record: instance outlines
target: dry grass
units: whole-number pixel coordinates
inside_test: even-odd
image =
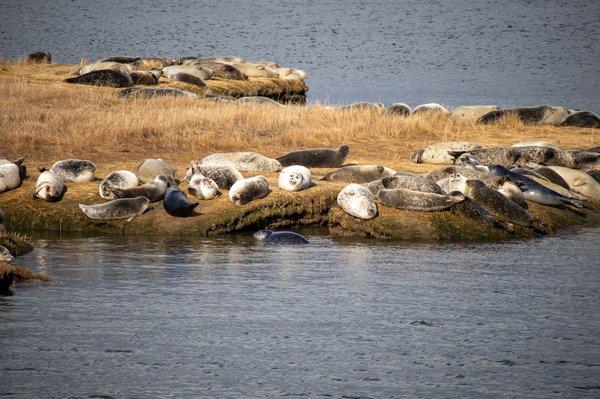
[[[594,129],[525,126],[515,118],[493,125],[476,125],[472,122],[460,121],[444,115],[419,115],[408,117],[383,117],[365,110],[344,111],[329,109],[320,105],[279,107],[229,103],[217,103],[180,98],[118,99],[114,89],[61,83],[63,78],[78,67],[71,65],[20,65],[0,63],[0,157],[26,156],[30,161],[44,163],[67,157],[79,157],[93,160],[98,164],[133,164],[145,157],[160,157],[181,168],[191,160],[212,152],[246,150],[259,152],[268,156],[276,156],[294,149],[309,147],[336,146],[345,143],[351,146],[350,162],[382,163],[389,166],[423,170],[426,166],[410,164],[409,158],[412,151],[433,142],[452,140],[468,140],[491,146],[536,139],[552,141],[565,148],[580,148],[599,144],[598,131]]]

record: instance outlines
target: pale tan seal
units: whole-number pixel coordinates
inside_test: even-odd
[[[270,68],[263,65],[252,63],[233,63],[232,65],[238,69],[248,77],[273,78],[279,78],[279,73]]]
[[[135,61],[133,64],[136,68],[145,70],[156,69],[160,69],[165,67],[170,66],[175,64],[175,60],[167,58],[143,58]]]
[[[135,172],[138,178],[141,183],[145,183],[152,182],[157,176],[162,174],[168,176],[175,178],[175,169],[161,159],[146,159],[135,168]]]
[[[281,170],[282,166],[279,161],[254,152],[232,152],[228,153],[214,153],[202,158],[200,162],[201,164],[224,165],[230,165],[239,171],[244,172],[276,172]]]
[[[494,111],[499,109],[499,107],[494,105],[474,105],[470,106],[461,106],[456,108],[451,111],[451,115],[455,118],[463,120],[477,120],[482,116],[489,112]]]
[[[591,176],[583,171],[559,166],[549,166],[549,168],[557,173],[568,183],[571,190],[577,193],[581,194],[594,200],[595,201],[600,201],[600,184]]]
[[[80,75],[83,75],[93,71],[108,70],[114,70],[119,71],[123,73],[128,74],[132,72],[136,69],[133,65],[129,64],[124,64],[116,62],[99,62],[85,65],[76,72]]]
[[[422,104],[417,106],[413,109],[412,114],[427,113],[437,113],[448,114],[449,112],[446,108],[441,105],[437,103],[429,103],[425,104]]]
[[[232,202],[237,205],[244,205],[252,201],[265,197],[269,192],[269,186],[267,180],[263,175],[253,177],[239,180],[232,185],[229,191],[229,197]]]
[[[337,202],[344,212],[356,218],[366,220],[374,218],[377,214],[377,206],[374,201],[374,197],[370,190],[364,186],[355,183],[351,183],[343,188],[338,194],[337,198]]]
[[[453,141],[449,142],[444,142],[434,143],[423,149],[417,150],[411,157],[412,162],[417,163],[443,164],[450,165],[454,164],[455,157],[448,154],[451,151],[456,151],[469,152],[473,150],[483,148],[480,144],[464,141]]]

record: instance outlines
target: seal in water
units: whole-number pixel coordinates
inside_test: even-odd
[[[351,183],[343,188],[338,194],[337,199],[338,204],[344,212],[354,217],[365,220],[374,218],[377,214],[377,207],[374,201],[374,196],[368,188],[362,185],[354,183]]]
[[[564,167],[556,166],[547,167],[552,170],[562,177],[568,184],[570,189],[575,192],[590,198],[596,201],[600,201],[600,184],[593,177],[582,171]]]
[[[97,70],[75,77],[66,79],[65,82],[67,83],[115,87],[128,87],[133,85],[133,81],[129,75],[129,74],[116,70]]]
[[[47,64],[51,63],[52,59],[51,55],[49,52],[45,51],[38,51],[40,52],[35,52],[31,53],[24,57],[22,61],[26,63],[30,63]]]
[[[562,126],[570,126],[583,127],[596,128],[600,127],[600,117],[594,113],[587,111],[578,111],[566,116],[559,125]]]
[[[8,249],[3,246],[0,246],[0,262],[4,262],[8,263],[13,262],[11,261],[15,259],[14,258],[10,252],[9,253]]]
[[[449,151],[469,152],[476,149],[482,149],[481,145],[476,143],[463,141],[454,141],[452,142],[446,142],[434,143],[423,149],[418,150],[411,155],[411,159],[413,163],[441,164],[445,164],[449,165],[454,164],[455,157],[449,155]]]
[[[169,215],[179,217],[184,217],[191,216],[195,214],[195,208],[199,205],[198,201],[193,203],[189,201],[186,194],[182,191],[177,188],[169,187],[166,191],[163,201],[164,208]]]
[[[255,233],[254,232],[254,237],[259,240],[263,241],[264,244],[277,244],[281,245],[290,244],[308,244],[309,242],[305,237],[301,235],[294,232],[288,231],[279,231],[275,232],[270,230],[261,230]]]
[[[168,176],[175,178],[175,170],[169,165],[160,159],[146,159],[135,168],[135,172],[138,178],[141,183],[146,183],[154,181],[155,177],[162,174]]]
[[[410,106],[404,103],[398,102],[400,103],[394,103],[387,108],[384,112],[383,114],[384,116],[393,115],[404,116],[408,116],[411,114],[411,110]]]
[[[233,184],[239,180],[244,179],[241,173],[231,165],[222,165],[200,164],[192,160],[191,166],[186,173],[185,180],[190,182],[192,176],[198,174],[211,179],[215,182],[220,189],[229,190]]]
[[[501,185],[497,191],[523,208],[526,209],[528,208],[524,195],[519,186],[519,184],[512,181],[506,177],[500,179]]]
[[[116,199],[101,204],[89,205],[79,204],[79,207],[86,216],[92,219],[106,220],[117,219],[128,219],[128,221],[150,209],[150,201],[144,197]]]
[[[149,71],[133,71],[129,73],[130,77],[131,77],[134,84],[141,85],[153,85],[157,84],[159,80],[162,75],[162,71],[157,69]]]
[[[441,211],[449,208],[454,204],[464,200],[464,196],[458,193],[451,196],[417,191],[400,188],[395,189],[384,189],[379,191],[377,196],[383,205],[399,209],[422,211]]]
[[[140,186],[125,189],[119,188],[110,188],[111,193],[117,198],[127,198],[146,197],[151,202],[156,202],[163,199],[167,188],[178,186],[175,180],[172,176],[162,175],[162,174],[155,177],[154,181],[150,183],[146,183]]]
[[[445,114],[448,114],[449,112],[446,108],[441,105],[437,103],[429,103],[425,104],[422,104],[417,106],[413,109],[412,114],[417,114],[427,112],[427,113],[432,112],[437,112]]]
[[[277,158],[282,166],[299,165],[311,168],[309,167],[335,168],[342,165],[349,152],[349,147],[346,145],[342,145],[338,149],[322,148],[294,151]]]
[[[66,181],[71,181],[77,183],[85,183],[93,181],[96,178],[95,174],[96,168],[95,164],[88,160],[72,159],[66,159],[54,163],[50,170],[52,172],[62,177]],[[43,168],[39,171],[44,172]]]
[[[173,88],[151,87],[130,87],[121,90],[118,92],[118,96],[124,98],[149,98],[165,96],[180,97],[186,97],[192,99],[197,99],[200,97],[196,94],[191,92]]]
[[[23,164],[24,158],[22,157],[13,162],[3,158],[0,159],[0,193],[2,193],[16,188],[20,186],[23,180],[27,174],[25,165]]]
[[[265,197],[269,192],[269,188],[267,180],[264,176],[260,175],[254,177],[238,180],[230,187],[229,196],[230,200],[237,205],[243,205],[257,199]]]
[[[396,175],[389,177],[384,177],[382,180],[383,187],[386,189],[396,189],[400,188],[409,190],[446,195],[446,194],[438,184],[426,176],[414,175],[415,176],[407,175]]]
[[[228,153],[214,153],[203,158],[200,163],[204,164],[225,165],[230,165],[239,171],[260,172],[275,172],[281,170],[281,164],[276,160],[254,152],[232,152]]]
[[[309,169],[303,166],[299,165],[293,165],[285,168],[280,172],[278,180],[278,186],[282,189],[290,192],[303,190],[309,188],[312,183],[311,179],[312,179],[311,173]]]
[[[59,200],[62,196],[65,188],[64,181],[62,177],[50,171],[45,171],[40,174],[37,180],[34,194],[34,198],[40,198],[45,200],[49,202],[55,202]]]
[[[99,193],[102,198],[107,199],[114,199],[115,197],[110,188],[126,189],[135,187],[139,185],[139,181],[137,176],[133,172],[126,170],[121,170],[110,173],[100,184],[99,187]]]
[[[324,178],[324,180],[334,181],[339,182],[368,183],[378,179],[394,175],[396,171],[380,165],[351,165],[347,166],[344,166],[328,174]]]
[[[208,200],[216,198],[219,194],[218,186],[212,179],[205,177],[200,174],[196,174],[191,177],[188,187],[188,192],[198,198],[202,200]]]

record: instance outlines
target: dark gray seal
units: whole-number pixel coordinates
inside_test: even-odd
[[[516,115],[520,121],[526,124],[541,124],[553,118],[555,114],[567,115],[568,111],[563,108],[546,105],[541,106],[520,108],[501,109],[488,112],[479,118],[475,123],[486,124],[495,123],[504,118],[511,115]],[[553,121],[557,123],[561,121]]]
[[[34,52],[29,54],[23,58],[23,61],[27,63],[49,64],[52,60],[51,54],[49,52],[45,51],[40,51],[38,52]]]
[[[385,116],[390,115],[405,116],[409,116],[411,113],[411,109],[407,104],[403,103],[394,103],[387,108],[384,113]]]
[[[224,79],[237,80],[247,80],[248,76],[241,71],[236,67],[232,65],[225,63],[213,61],[206,61],[194,59],[195,60],[187,60],[182,63],[185,65],[198,65],[204,68],[208,69],[213,72],[213,77],[216,77]]]
[[[96,62],[115,62],[122,63],[126,64],[133,63],[141,59],[141,57],[120,56],[111,56],[98,61]]]
[[[133,85],[133,81],[129,74],[116,70],[96,70],[76,77],[65,79],[66,83],[114,87],[129,87]]]
[[[179,217],[184,217],[191,216],[195,214],[194,210],[199,204],[199,202],[195,202],[193,203],[189,201],[186,194],[182,191],[177,188],[167,188],[166,193],[163,200],[163,204],[164,208],[169,215]]]
[[[560,126],[574,126],[579,127],[600,128],[600,117],[594,113],[587,111],[579,111],[571,114],[565,117],[560,124]]]
[[[385,189],[396,189],[401,188],[416,191],[432,193],[443,195],[447,195],[436,182],[426,176],[414,175],[396,175],[394,176],[382,178],[382,184]]]
[[[264,242],[264,244],[276,244],[280,245],[299,244],[308,244],[309,242],[305,237],[301,235],[294,232],[288,231],[278,231],[276,232],[268,230],[261,230],[253,234],[255,238]]]
[[[349,147],[346,145],[342,145],[337,149],[323,148],[309,149],[294,151],[277,158],[282,166],[299,165],[307,167],[312,167],[333,168],[340,167],[344,162],[349,152]]]

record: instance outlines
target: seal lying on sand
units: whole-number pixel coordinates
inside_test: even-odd
[[[274,78],[279,78],[279,73],[270,68],[263,65],[251,63],[232,63],[233,66],[249,77]]]
[[[142,214],[150,208],[150,201],[144,197],[136,197],[138,198],[115,199],[102,204],[90,205],[79,204],[79,207],[86,216],[92,219],[108,220],[115,219],[128,219],[129,221],[135,217]]]
[[[132,79],[133,83],[139,85],[155,85],[158,83],[159,79],[162,75],[162,71],[157,69],[149,71],[134,71],[129,74]]]
[[[443,195],[446,194],[436,182],[425,176],[421,176],[417,175],[413,176],[409,175],[394,175],[396,176],[386,177],[382,178],[382,183],[385,189],[396,189],[401,188],[416,191],[432,193]]]
[[[205,177],[212,179],[217,185],[221,189],[229,190],[233,184],[239,180],[243,179],[243,175],[231,165],[222,165],[200,164],[192,160],[190,168],[186,172],[185,180],[190,182],[193,175],[199,174]]]
[[[137,69],[134,66],[129,64],[124,64],[116,62],[99,62],[86,65],[80,68],[77,72],[78,75],[84,75],[94,71],[106,70],[110,70],[119,71],[125,74],[129,74]]]
[[[29,54],[22,59],[23,62],[28,63],[48,64],[51,63],[52,58],[50,53],[46,51],[41,51],[39,52],[34,52]]]
[[[183,62],[183,65],[197,65],[207,69],[212,72],[212,77],[216,77],[225,79],[238,80],[247,80],[248,76],[246,75],[236,67],[230,64],[211,61],[206,61],[191,59],[193,60],[187,60]]]
[[[417,106],[413,109],[412,114],[417,114],[427,112],[437,112],[445,114],[448,114],[449,112],[446,108],[441,105],[437,103],[429,103],[425,104],[422,104]]]
[[[596,128],[600,127],[600,117],[597,115],[589,111],[578,111],[580,112],[575,112],[565,117],[560,124],[560,126],[570,126],[583,127]]]
[[[137,176],[133,172],[126,170],[121,170],[110,173],[100,184],[99,187],[99,193],[102,198],[107,199],[114,199],[115,197],[110,188],[126,189],[135,187],[139,185],[139,181]]]
[[[409,116],[411,113],[411,109],[409,105],[399,102],[401,103],[394,103],[387,108],[384,112],[384,115],[388,115]]]
[[[194,215],[195,209],[199,204],[198,202],[190,202],[187,197],[185,193],[177,188],[169,187],[166,191],[163,201],[164,208],[169,215],[179,217],[185,217]]]
[[[395,189],[385,189],[378,192],[377,196],[383,205],[399,209],[422,211],[439,211],[447,209],[456,203],[464,200],[464,195],[442,195],[411,190],[400,188]]]
[[[596,201],[600,201],[600,184],[594,178],[582,171],[564,167],[556,166],[550,166],[549,168],[561,176],[568,184],[570,189],[575,192],[590,198]]]
[[[374,197],[370,190],[364,186],[356,183],[351,183],[343,188],[338,194],[337,198],[337,202],[344,212],[354,217],[365,220],[374,218],[377,214],[377,207],[374,201]]]
[[[141,57],[121,56],[112,56],[97,61],[97,63],[102,62],[116,62],[126,64],[133,63],[141,59]]]
[[[169,79],[175,82],[181,82],[195,86],[203,89],[208,91],[208,87],[204,81],[204,80],[197,76],[186,72],[180,72],[171,75]]]
[[[52,172],[62,177],[66,181],[71,181],[77,183],[85,183],[93,181],[95,178],[96,165],[92,162],[87,160],[73,159],[66,159],[54,163],[50,170]],[[43,167],[40,171],[44,171]]]
[[[201,163],[203,164],[226,165],[230,165],[239,171],[260,172],[275,172],[281,170],[281,164],[276,160],[254,152],[232,152],[228,153],[214,153],[202,158]]]
[[[173,88],[153,87],[132,87],[123,89],[118,92],[118,96],[125,98],[150,98],[163,96],[182,97],[186,97],[192,99],[198,99],[199,97],[197,94],[182,90]]]
[[[452,142],[446,142],[434,143],[423,149],[418,150],[412,154],[411,159],[413,163],[443,164],[450,165],[454,163],[455,157],[448,154],[452,151],[469,152],[478,149],[482,149],[481,145],[476,143],[463,141],[454,141]]]
[[[205,177],[200,174],[196,174],[191,177],[188,187],[188,192],[198,198],[202,200],[208,200],[216,198],[219,194],[218,186],[212,179]]]
[[[34,194],[34,198],[41,198],[47,201],[52,202],[58,201],[61,198],[65,188],[63,178],[56,174],[50,171],[45,171],[40,174],[37,180]]]
[[[496,178],[489,173],[487,173],[477,170],[465,167],[455,166],[452,166],[432,171],[424,175],[426,177],[436,182],[453,175],[459,175],[463,176],[468,179],[474,179],[483,181],[488,187],[498,188],[498,184]]]
[[[200,66],[188,65],[172,65],[162,69],[163,76],[170,80],[175,80],[175,77],[180,74],[185,74],[192,75],[198,78],[203,81],[211,79],[212,75],[211,71]]]
[[[269,186],[267,180],[264,176],[256,176],[250,178],[242,179],[235,182],[231,187],[229,191],[229,197],[231,201],[237,205],[243,205],[257,199],[265,197],[269,192]]]
[[[311,177],[311,173],[309,169],[303,166],[297,165],[293,165],[283,169],[279,175],[278,182],[278,186],[282,189],[290,192],[303,190],[308,188],[312,185]]]
[[[127,198],[146,197],[151,203],[163,200],[167,188],[177,186],[174,177],[161,174],[155,177],[154,181],[150,183],[146,183],[140,186],[129,188],[118,188],[110,187],[110,191],[115,198]]]
[[[294,151],[277,158],[282,166],[299,165],[311,168],[309,167],[335,168],[341,166],[349,152],[349,147],[346,145],[342,145],[337,150],[328,148],[309,149]]]
[[[499,109],[499,107],[492,105],[477,105],[473,106],[463,106],[456,108],[451,111],[451,115],[457,119],[472,120],[476,120],[482,116],[489,112],[494,111]]]
[[[323,178],[326,180],[340,182],[367,183],[375,180],[394,175],[396,171],[380,165],[350,165],[339,168],[335,171],[328,174]]]
[[[175,169],[160,159],[146,159],[135,168],[135,172],[138,178],[141,183],[146,183],[154,181],[155,177],[162,174],[175,178]]]
[[[264,244],[308,244],[309,242],[306,238],[299,234],[289,231],[278,231],[276,232],[268,230],[261,230],[253,234],[255,238],[264,242]]]
[[[159,69],[175,64],[175,60],[167,58],[143,58],[133,62],[133,64],[136,68],[141,69],[149,70],[150,69]]]
[[[120,71],[114,70],[97,70],[99,71],[94,71],[75,77],[66,79],[65,83],[79,84],[114,87],[129,87],[133,85],[133,81],[129,75]]]
[[[14,161],[10,161],[6,159],[2,158],[0,161],[0,193],[2,193],[16,188],[20,186],[27,173],[25,165],[23,164],[24,158],[20,158]]]

